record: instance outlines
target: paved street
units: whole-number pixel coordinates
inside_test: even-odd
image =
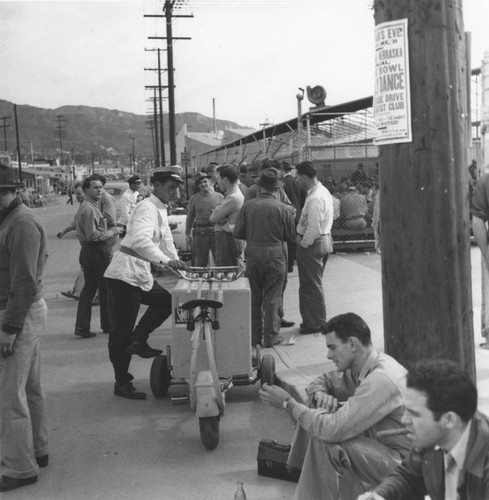
[[[259,440],[266,437],[289,443],[293,430],[292,423],[282,411],[263,405],[257,397],[257,386],[231,389],[226,396],[226,414],[221,422],[220,443],[213,452],[201,446],[197,418],[188,406],[173,406],[168,399],[157,400],[150,395],[146,401],[130,401],[112,396],[113,378],[107,352],[107,337],[100,333],[95,339],[81,339],[72,335],[77,302],[60,296],[59,292],[69,290],[78,271],[78,243],[73,233],[58,241],[54,235],[69,223],[77,208],[59,204],[37,209],[46,226],[49,238],[45,293],[50,311],[48,332],[43,340],[43,379],[48,398],[51,439],[50,466],[42,470],[37,484],[9,493],[8,499],[140,499],[233,499],[237,481],[243,481],[248,499],[291,499],[295,484],[258,477],[256,470],[256,454]],[[350,311],[359,313],[371,327],[375,347],[382,348],[383,340],[380,265],[380,257],[375,254],[332,254],[327,265],[324,282],[328,316]],[[276,347],[277,374],[283,383],[301,395],[306,384],[326,367],[324,336],[296,336],[296,345]],[[476,347],[476,357],[481,410],[489,412],[489,352]],[[472,251],[475,339],[477,347],[480,340],[480,256],[475,246]],[[296,271],[290,275],[285,298],[286,318],[300,323],[297,298],[298,280]],[[149,393],[149,377],[150,361],[134,357],[131,371],[136,376],[135,385]],[[152,336],[152,345],[163,348],[170,342],[169,322]],[[98,308],[94,308],[92,330],[99,332]],[[294,335],[296,328],[284,329],[285,336]]]
[[[293,425],[285,413],[262,404],[257,397],[258,386],[235,388],[226,393],[226,413],[221,422],[220,443],[214,451],[208,451],[201,445],[197,418],[187,405],[173,407],[168,398],[157,400],[150,395],[146,401],[131,401],[113,396],[113,375],[107,352],[107,336],[100,333],[95,339],[81,339],[73,335],[76,302],[58,294],[69,289],[78,270],[78,243],[72,232],[60,241],[54,235],[70,222],[77,208],[62,204],[37,209],[46,226],[49,238],[45,293],[49,309],[48,331],[42,343],[43,381],[48,400],[51,446],[49,467],[41,470],[38,484],[7,493],[9,499],[69,500],[122,499],[233,499],[237,481],[243,481],[249,499],[289,499],[292,495],[294,484],[259,477],[256,472],[256,457],[259,439],[268,438],[288,442]],[[131,370],[137,387],[149,393],[149,372],[151,361],[134,357]],[[163,349],[170,339],[169,327],[155,332],[152,344]],[[92,330],[100,332],[98,308],[94,308]]]

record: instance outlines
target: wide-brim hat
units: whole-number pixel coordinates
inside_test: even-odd
[[[18,174],[17,170],[4,165],[0,165],[0,188],[19,188],[23,187],[23,183],[19,181]]]
[[[152,178],[157,181],[163,181],[169,179],[171,179],[183,184],[184,182],[181,177],[182,167],[178,165],[171,165],[173,166],[155,168],[152,173]]]
[[[279,173],[277,169],[273,168],[267,168],[263,170],[263,171],[257,183],[260,187],[267,189],[277,189],[283,185],[279,180]]]

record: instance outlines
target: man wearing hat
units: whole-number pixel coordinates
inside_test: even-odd
[[[223,198],[222,194],[216,192],[211,188],[210,175],[203,172],[197,172],[195,179],[195,183],[200,190],[190,198],[188,206],[188,212],[186,220],[186,237],[189,245],[191,246],[194,265],[200,267],[204,267],[208,265],[209,251],[212,251],[213,258],[215,259],[214,225],[209,218],[211,213],[219,204]]]
[[[273,168],[268,168],[263,171],[259,181],[261,191],[258,197],[249,200],[243,207],[239,214],[234,231],[234,237],[247,241],[245,253],[246,263],[246,273],[250,283],[252,307],[252,345],[260,344],[263,338],[265,347],[270,347],[280,343],[283,339],[279,335],[281,323],[280,313],[282,306],[283,287],[287,274],[287,251],[286,242],[295,240],[296,235],[294,217],[294,208],[276,199],[276,192],[281,186],[279,179],[279,172]]]
[[[160,167],[153,171],[151,182],[154,188],[153,194],[136,205],[127,225],[127,234],[121,242],[120,250],[116,252],[105,273],[109,287],[113,295],[113,325],[109,335],[109,356],[115,372],[114,395],[130,399],[145,399],[147,394],[136,390],[132,383],[133,376],[128,372],[132,353],[144,358],[156,357],[163,351],[149,347],[147,342],[149,335],[169,317],[172,311],[171,294],[154,280],[150,263],[163,264],[174,269],[179,269],[185,267],[178,256],[168,222],[167,207],[170,201],[176,198],[179,188],[183,182],[180,176],[181,166]],[[141,303],[149,306],[135,327]]]
[[[123,194],[120,200],[120,204],[121,214],[118,220],[118,223],[124,226],[127,226],[128,219],[135,207],[137,202],[137,198],[139,193],[139,189],[141,185],[141,180],[139,176],[135,175],[128,179],[129,187]]]
[[[343,226],[348,229],[354,229],[361,230],[366,228],[367,224],[365,217],[368,212],[368,205],[365,196],[359,193],[357,188],[354,184],[350,184],[347,191],[340,200],[340,215]]]
[[[0,492],[8,491],[36,482],[40,467],[48,466],[48,436],[46,420],[46,400],[41,386],[40,363],[40,335],[45,329],[47,317],[47,307],[42,295],[42,279],[46,258],[46,235],[40,220],[33,210],[24,205],[15,191],[23,185],[14,179],[14,172],[10,167],[0,166],[0,447],[3,470],[0,480]]]

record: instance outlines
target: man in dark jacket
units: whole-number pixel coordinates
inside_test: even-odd
[[[454,362],[444,360],[420,361],[411,368],[407,376],[407,388],[405,402],[406,411],[403,421],[406,425],[413,448],[403,463],[372,492],[361,495],[358,500],[423,500],[427,494],[433,500],[489,500],[489,419],[477,411],[477,391],[475,385],[465,372]]]
[[[274,193],[280,187],[278,170],[271,168],[263,170],[259,183],[261,191],[258,197],[250,200],[245,204],[239,214],[234,231],[234,236],[239,239],[245,239],[247,243],[245,253],[247,267],[246,272],[250,282],[252,306],[252,345],[260,344],[263,335],[265,347],[270,347],[281,342],[279,331],[281,323],[280,312],[282,308],[283,285],[287,274],[287,255],[286,242],[295,239],[294,209],[275,198]]]

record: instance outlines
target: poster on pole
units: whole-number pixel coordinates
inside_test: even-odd
[[[375,89],[373,101],[373,109],[375,122],[376,136],[373,144],[380,145],[408,142],[412,142],[410,88],[408,40],[408,19],[401,19],[380,24],[375,27]]]

